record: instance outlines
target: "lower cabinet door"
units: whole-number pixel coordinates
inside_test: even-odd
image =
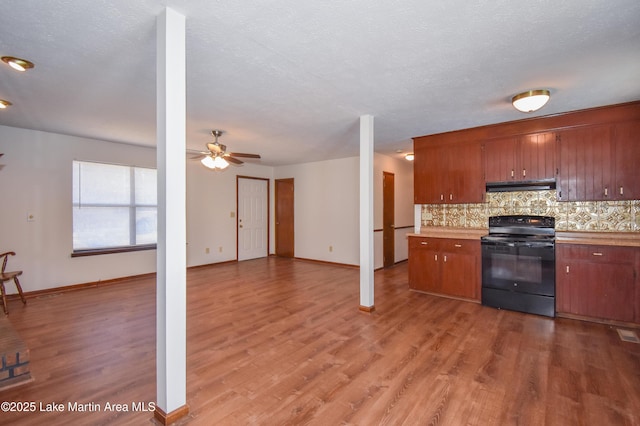
[[[635,322],[635,281],[633,264],[616,264],[596,263],[581,261],[567,261],[559,265],[557,277],[558,294],[557,311],[594,318],[631,322]]]
[[[478,285],[478,257],[470,254],[452,253],[443,253],[442,273],[443,281],[442,293],[453,296],[474,299],[478,299],[477,289]]]

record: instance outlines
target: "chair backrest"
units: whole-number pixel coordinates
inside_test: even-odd
[[[11,256],[15,255],[15,252],[5,252],[7,253],[0,254],[0,258],[1,256],[3,258],[2,265],[1,273],[4,273],[8,259],[9,256]]]

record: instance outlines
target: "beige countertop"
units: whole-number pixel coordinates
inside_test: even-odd
[[[640,232],[602,232],[556,231],[556,242],[560,244],[575,244],[606,245],[623,246],[640,247]],[[489,232],[487,228],[463,228],[441,227],[423,227],[420,233],[409,233],[408,236],[413,237],[449,238],[464,239],[478,239]]]
[[[560,244],[579,244],[602,245],[627,246],[640,247],[640,232],[631,232],[627,233],[621,232],[590,232],[568,231],[556,231],[556,242]]]
[[[485,228],[464,228],[442,227],[422,227],[420,233],[412,233],[407,235],[412,236],[422,237],[443,238],[470,239],[478,239],[482,236],[487,234],[488,230]]]

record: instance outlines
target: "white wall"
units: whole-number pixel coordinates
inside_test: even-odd
[[[395,257],[394,262],[399,262],[408,259],[408,246],[407,233],[413,233],[414,217],[413,176],[413,163],[405,160],[376,153],[374,157],[374,229],[382,229],[383,225],[383,172],[394,173],[394,216],[396,229],[395,234]],[[381,268],[383,264],[383,237],[382,232],[374,232],[374,245],[375,268]],[[412,228],[403,228],[410,225]]]
[[[246,163],[240,167],[230,166],[222,172],[209,170],[202,166],[197,159],[187,161],[187,266],[193,266],[235,260],[237,256],[236,249],[237,241],[236,226],[237,189],[236,180],[237,176],[264,178],[271,179],[273,174],[273,168],[254,164]],[[273,195],[270,193],[270,202],[273,203]],[[273,243],[270,243],[270,251],[273,252]],[[269,181],[271,193],[273,184]],[[209,254],[205,252],[209,247]]]
[[[156,272],[156,250],[71,258],[72,248],[72,163],[73,159],[150,167],[156,167],[156,149],[22,129],[0,126],[0,152],[5,154],[0,160],[0,198],[6,201],[0,210],[0,252],[15,251],[17,255],[10,259],[9,268],[25,271],[21,283],[25,292]],[[236,175],[272,178],[273,168],[246,163],[241,167],[230,166],[224,173],[213,172],[201,166],[197,160],[187,160],[187,265],[192,266],[236,259],[236,218],[230,216],[236,209]],[[35,221],[27,222],[27,214],[34,214]],[[8,293],[15,293],[13,286],[7,285]],[[204,253],[208,246],[210,254]]]
[[[26,292],[155,272],[156,250],[71,258],[72,246],[72,203],[71,199],[72,163],[73,159],[150,167],[156,167],[156,149],[3,126],[0,126],[0,152],[5,154],[0,160],[0,198],[6,201],[0,210],[0,252],[14,251],[18,254],[10,260],[9,268],[25,270],[21,283]],[[355,265],[359,265],[359,157],[353,157],[276,168],[247,163],[239,168],[231,166],[223,172],[213,172],[201,166],[197,160],[187,160],[187,265],[192,266],[236,260],[236,213],[236,175],[270,179],[270,253],[274,253],[274,178],[295,178],[295,257]],[[387,156],[375,154],[374,187],[374,222],[376,228],[382,228],[382,171],[395,173],[396,226],[412,225],[413,221],[413,174],[411,165]],[[398,230],[396,241],[396,262],[407,258],[405,235],[409,230]],[[382,239],[375,235],[376,268],[382,266]],[[35,221],[27,222],[27,214],[34,214]],[[10,284],[7,289],[10,294],[15,291]]]
[[[294,178],[294,209],[295,257],[355,265],[359,265],[359,157],[352,157],[342,159],[322,161],[275,168],[274,179]],[[333,251],[329,251],[329,246],[333,246]]]
[[[73,159],[135,165],[146,167],[155,167],[155,150],[147,148],[98,141],[43,132],[0,126],[0,151],[5,154],[0,160],[0,199],[5,200],[0,211],[0,251],[15,251],[17,255],[10,259],[9,268],[25,271],[20,283],[25,291],[30,291],[147,273],[155,271],[156,250],[85,257],[71,258],[72,248],[72,163]],[[34,221],[28,223],[26,214],[34,214]],[[7,291],[16,292],[10,284]]]

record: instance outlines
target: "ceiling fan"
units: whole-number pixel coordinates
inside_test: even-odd
[[[201,159],[201,163],[206,167],[213,169],[224,169],[231,163],[237,165],[242,165],[244,162],[236,157],[246,158],[261,159],[260,155],[256,154],[226,152],[227,147],[219,142],[218,138],[225,132],[221,130],[212,130],[211,133],[215,139],[213,143],[207,143],[207,147],[208,151],[200,151],[205,156]]]

